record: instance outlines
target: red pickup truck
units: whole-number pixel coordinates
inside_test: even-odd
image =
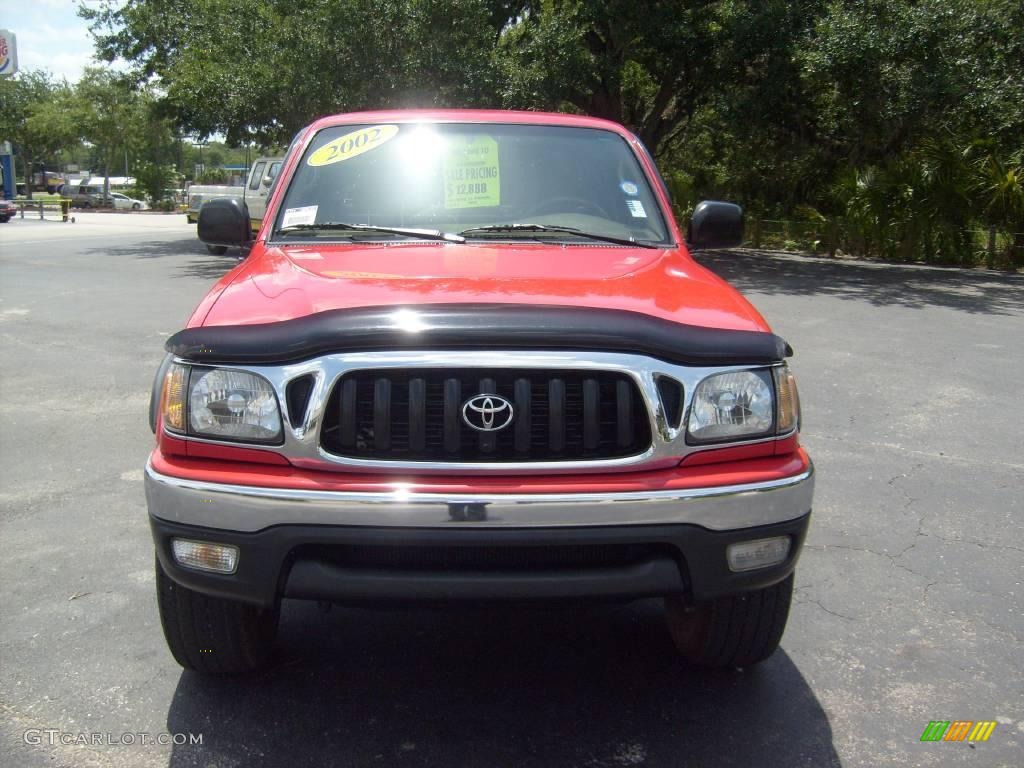
[[[295,136],[255,238],[243,205],[232,199],[210,201],[199,213],[199,237],[209,245],[242,247],[248,256],[211,288],[182,330],[171,337],[155,381],[150,416],[157,440],[146,467],[146,493],[157,558],[157,601],[168,645],[180,665],[208,674],[243,673],[269,660],[283,598],[338,604],[664,598],[670,632],[681,654],[696,664],[734,667],[760,662],[777,648],[789,613],[794,571],[812,511],[813,467],[799,440],[800,415],[796,385],[785,360],[793,352],[741,295],[692,259],[688,250],[738,245],[743,211],[729,202],[704,202],[695,209],[685,239],[673,217],[667,189],[642,142],[622,126],[599,119],[558,114],[458,110],[371,112],[322,118]]]

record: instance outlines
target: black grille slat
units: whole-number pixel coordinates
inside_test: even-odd
[[[514,448],[517,453],[527,453],[531,445],[531,429],[532,419],[531,396],[531,384],[528,379],[520,378],[515,380],[513,401],[516,414],[514,425]]]
[[[308,405],[315,380],[313,374],[306,374],[290,381],[286,388],[286,398],[289,422],[293,428],[304,425]]]
[[[461,440],[461,385],[458,379],[449,378],[444,381],[444,450],[449,453],[453,453],[459,451]]]
[[[349,378],[342,383],[341,390],[340,429],[340,441],[342,446],[348,448],[356,446],[357,422],[357,381],[353,378]]]
[[[589,451],[596,449],[598,445],[600,428],[599,405],[600,388],[596,379],[588,378],[583,381],[583,436],[584,448]]]
[[[414,378],[409,381],[408,390],[408,438],[410,451],[422,451],[426,445],[426,420],[427,416],[426,401],[426,381],[422,378]]]
[[[548,398],[549,450],[555,455],[559,454],[565,449],[565,426],[566,422],[565,413],[565,383],[563,379],[553,377],[548,384]]]
[[[391,378],[378,378],[375,382],[374,396],[373,423],[374,444],[376,449],[380,451],[386,451],[391,448]]]
[[[387,461],[475,462],[481,463],[598,460],[636,455],[647,450],[652,440],[647,411],[636,383],[626,374],[618,372],[532,369],[527,372],[492,368],[442,369],[415,368],[356,371],[345,375],[331,389],[319,440],[326,451],[340,456]],[[470,397],[487,393],[511,402],[514,416],[507,428],[483,433],[468,426],[463,419],[463,406]],[[498,413],[496,422],[505,420]]]
[[[667,376],[657,376],[656,383],[667,423],[673,428],[680,428],[682,419],[684,390],[680,382]]]
[[[617,386],[616,398],[617,408],[617,440],[619,447],[631,444],[634,438],[633,433],[633,421],[632,417],[633,407],[633,390],[623,381],[618,381]]]

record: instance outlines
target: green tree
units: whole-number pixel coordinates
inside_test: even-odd
[[[164,101],[182,131],[203,137],[221,132],[233,146],[248,142],[286,144],[297,130],[318,114],[373,107],[451,105],[497,106],[492,49],[503,4],[479,0],[316,0],[132,0],[82,8],[80,13],[92,23],[99,55],[108,60],[121,57],[135,64],[139,82],[155,77],[164,92]]]
[[[762,85],[788,62],[801,33],[813,23],[816,0],[695,0],[686,4],[672,1],[592,0],[291,0],[132,0],[82,10],[97,35],[100,54],[107,59],[122,57],[136,64],[139,79],[157,77],[181,128],[201,136],[222,132],[233,145],[247,140],[285,142],[316,114],[372,108],[420,106],[510,106],[531,109],[572,109],[626,123],[655,151],[681,137],[699,109],[733,87]]]
[[[141,90],[154,87],[153,106],[179,136],[224,135],[231,147],[288,143],[294,132],[319,115],[340,111],[413,106],[502,107],[574,111],[609,118],[631,127],[656,155],[682,215],[701,197],[735,198],[757,217],[798,218],[809,226],[825,227],[857,254],[970,263],[980,251],[968,230],[991,224],[1006,233],[1022,230],[1018,213],[1024,108],[1024,4],[1017,0],[616,0],[106,0],[81,10],[92,26],[101,58],[128,60]],[[174,162],[191,169],[192,150],[178,142]]]
[[[0,136],[14,144],[23,163],[26,185],[26,195],[31,199],[33,191],[34,170],[38,161],[51,160],[60,151],[74,142],[77,136],[77,129],[72,116],[72,92],[65,81],[54,82],[48,73],[36,70],[23,72],[14,78],[0,80]],[[46,183],[44,170],[44,188]]]
[[[670,2],[635,3],[630,0],[545,0],[531,5],[505,29],[498,48],[507,102],[518,107],[560,109],[567,107],[630,125],[653,152],[660,155],[687,133],[699,111],[729,93],[747,86],[763,88],[793,56],[793,48],[812,19],[817,2],[766,0],[697,0],[688,3]]]
[[[155,203],[160,201],[164,196],[164,190],[176,186],[177,173],[173,165],[147,161],[139,162],[135,170],[136,184],[145,196]]]
[[[141,133],[140,122],[145,118],[145,105],[138,91],[129,80],[109,70],[97,67],[91,67],[86,69],[75,90],[78,109],[78,119],[83,137],[95,147],[104,177],[104,196],[109,194],[109,180],[111,168]]]
[[[220,168],[207,168],[194,180],[200,184],[225,184],[229,181],[228,172]]]
[[[976,190],[980,196],[983,204],[982,218],[986,223],[1000,227],[1011,234],[1012,240],[1009,256],[1010,265],[1024,268],[1024,146],[1005,159],[991,153],[984,154],[976,160]]]

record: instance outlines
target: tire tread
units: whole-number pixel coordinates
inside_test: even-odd
[[[758,663],[768,658],[777,648],[784,632],[791,604],[794,577],[792,573],[785,580],[764,589],[716,599],[699,604],[692,620],[704,622],[703,631],[697,633],[695,641],[691,635],[683,642],[677,641],[680,652],[693,663],[713,667],[743,667]]]
[[[179,585],[168,577],[157,560],[156,571],[158,606],[164,634],[171,653],[182,667],[210,675],[233,675],[251,671],[265,664],[271,653],[279,612],[206,595]]]

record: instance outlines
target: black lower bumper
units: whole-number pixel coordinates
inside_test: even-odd
[[[786,578],[795,567],[809,523],[809,514],[791,521],[733,531],[713,531],[694,525],[640,525],[553,529],[419,529],[292,525],[275,526],[253,533],[240,533],[173,523],[149,516],[158,557],[165,572],[179,584],[199,592],[269,606],[283,597],[347,603],[425,600],[628,599],[680,593],[692,600],[703,600],[769,586]],[[235,545],[240,551],[237,572],[229,576],[207,573],[177,565],[171,553],[171,541],[175,537]],[[791,536],[790,555],[780,565],[738,573],[728,569],[725,550],[731,543],[777,536]]]

